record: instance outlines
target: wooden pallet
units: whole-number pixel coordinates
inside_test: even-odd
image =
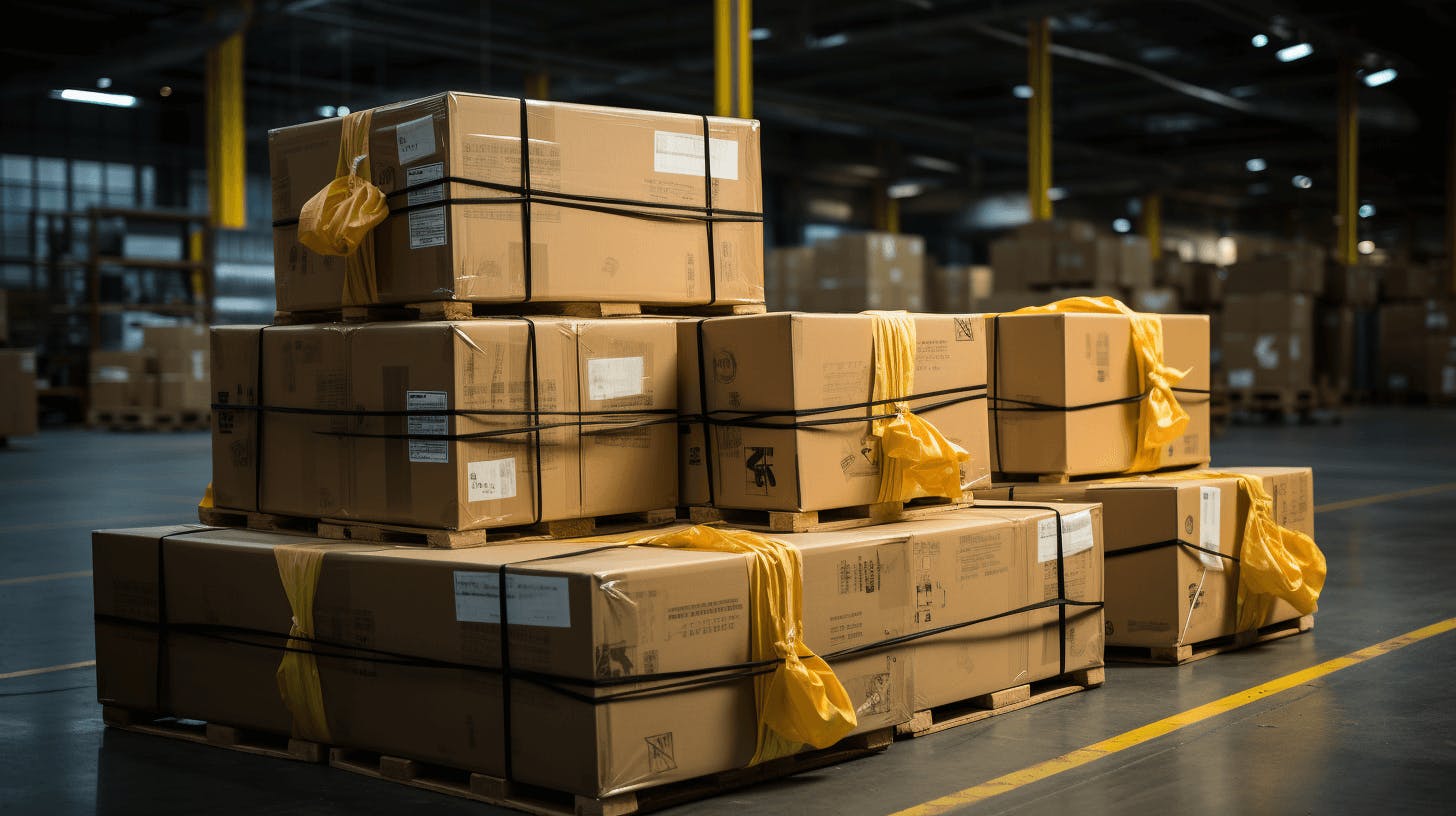
[[[565,301],[561,302],[477,303],[458,301],[429,301],[399,305],[346,306],[336,310],[275,312],[273,323],[283,325],[329,322],[353,323],[410,320],[453,320],[526,315],[553,315],[586,318],[634,317],[648,315],[707,317],[760,314],[766,311],[764,304],[663,305],[659,304]]]
[[[1249,414],[1280,415],[1286,417],[1310,414],[1320,406],[1321,402],[1317,390],[1313,388],[1274,388],[1270,389],[1232,388],[1228,392],[1231,410],[1235,414]]]
[[[826,510],[810,511],[783,511],[689,506],[689,519],[696,524],[723,523],[730,526],[782,533],[819,532],[850,529],[900,521],[906,521],[935,515],[951,510],[973,506],[970,500],[953,501],[942,498],[924,498],[904,504],[897,502],[878,503]]]
[[[733,770],[651,788],[600,797],[587,797],[540,787],[515,783],[489,775],[361,750],[335,748],[330,751],[329,762],[332,767],[435,792],[510,808],[539,816],[630,816],[702,800],[733,790],[866,756],[886,749],[893,741],[893,729],[887,727],[848,738],[829,748],[795,755],[748,768]]]
[[[1108,661],[1170,665],[1179,665],[1197,661],[1219,654],[1237,650],[1307,632],[1314,628],[1314,615],[1310,615],[1269,625],[1254,631],[1202,641],[1197,643],[1168,647],[1106,646],[1105,653]]]
[[[1060,473],[1046,474],[1014,474],[997,472],[992,475],[992,485],[1010,483],[1070,484],[1080,482],[1091,482],[1132,475],[1119,473],[1089,474],[1080,474],[1072,475]],[[1168,477],[1181,471],[1190,471],[1205,468],[1206,464],[1182,465],[1151,472],[1160,476]]]
[[[314,535],[318,535],[319,521],[313,518],[248,511],[224,508],[208,508],[198,507],[198,517],[200,522],[209,526],[243,528],[262,531]]]
[[[153,714],[103,705],[102,716],[104,724],[109,727],[264,756],[313,763],[323,762],[326,758],[326,745],[281,735],[213,723],[167,717],[157,717]]]
[[[164,409],[109,409],[88,411],[87,426],[115,431],[172,431],[209,430],[211,425],[211,413],[206,411]]]
[[[1102,666],[1068,673],[1051,679],[1025,684],[940,707],[915,712],[910,721],[896,727],[896,737],[913,738],[933,734],[947,729],[980,721],[1103,685],[1105,681],[1105,670]]]

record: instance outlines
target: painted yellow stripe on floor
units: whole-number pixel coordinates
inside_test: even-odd
[[[16,671],[7,673],[0,673],[0,680],[6,680],[64,671],[90,667],[95,666],[96,660],[86,660],[77,662],[46,667]]]
[[[57,580],[88,577],[92,576],[92,571],[88,570],[63,572],[5,579],[0,579],[0,586],[6,586],[35,583]]]
[[[1305,684],[1319,678],[1443,633],[1456,629],[1456,618],[1450,618],[1348,654],[1284,676],[1048,760],[898,812],[891,816],[932,816],[998,796],[1028,784],[1046,779],[1116,753],[1145,743],[1186,727]]]
[[[1319,505],[1314,508],[1314,512],[1319,513],[1348,509],[1403,499],[1439,493],[1456,490],[1456,481],[1407,490],[1387,493]]]

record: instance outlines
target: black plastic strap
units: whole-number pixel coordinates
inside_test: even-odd
[[[897,412],[804,420],[797,418],[818,416],[823,414],[857,410],[905,402],[910,402],[946,395],[958,395],[941,401],[912,408],[915,413],[924,414],[955,405],[987,398],[984,386],[967,386],[908,396],[823,407],[781,411],[765,411],[749,412],[726,410],[712,411],[694,419],[716,426],[760,428],[790,430],[806,429],[831,425],[859,423],[896,417]],[[797,421],[781,422],[766,421],[775,418],[793,419]],[[724,413],[732,416],[723,418]]]
[[[531,195],[523,194],[520,199],[523,248],[523,269],[524,301],[531,302],[533,286],[533,268],[531,218]],[[526,98],[520,98],[519,118],[521,185],[523,191],[531,190],[528,119],[528,107]]]
[[[542,494],[543,476],[540,411],[540,390],[539,357],[535,322],[529,318],[522,318],[527,325],[528,333],[528,350],[531,372],[531,390],[532,396],[530,416],[532,420],[534,473],[533,524],[541,522],[544,511],[544,503]],[[502,597],[505,589],[502,584]]]
[[[168,637],[172,628],[169,619],[166,588],[165,543],[169,538],[200,531],[194,528],[181,530],[163,535],[157,540],[157,646],[155,671],[156,681],[154,689],[154,710],[157,714],[164,715],[170,714],[169,649]]]
[[[707,380],[707,351],[704,334],[705,319],[698,319],[695,328],[697,340],[699,364],[698,373],[699,415],[702,419],[704,442],[703,460],[707,475],[708,489],[708,497],[710,504],[716,500],[714,466],[712,447],[713,428],[706,421],[708,401]]]
[[[992,397],[991,401],[997,410],[1012,412],[1074,412],[1118,405],[1135,404],[1144,401],[1154,392],[1150,387],[1142,393],[1098,402],[1067,406],[1001,397]],[[1174,387],[1173,392],[1204,395],[1210,395],[1210,391],[1206,389],[1193,389]]]
[[[711,170],[711,136],[710,123],[707,115],[703,115],[701,119],[703,124],[704,176],[705,186],[705,203],[707,254],[707,265],[710,293],[709,304],[717,303],[716,248],[714,236],[713,180]]]
[[[1239,563],[1240,559],[1213,549],[1207,548],[1179,539],[1169,539],[1106,552],[1104,557],[1108,559],[1167,548],[1179,546],[1210,555],[1235,563]]]

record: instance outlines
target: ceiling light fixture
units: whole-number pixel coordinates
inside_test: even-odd
[[[1363,79],[1364,83],[1369,87],[1377,87],[1388,83],[1396,79],[1398,75],[1397,69],[1392,68],[1385,68],[1365,75]]]
[[[1253,36],[1251,40],[1253,47],[1258,48],[1262,48],[1267,46],[1269,42],[1269,37],[1265,34],[1260,33]]]
[[[1276,52],[1276,58],[1281,62],[1287,63],[1299,60],[1309,56],[1313,53],[1313,49],[1312,45],[1306,42],[1302,42],[1282,48]]]
[[[750,34],[750,39],[753,41],[762,41],[770,39],[772,35],[771,29],[763,27],[759,27],[751,29]]]
[[[1118,233],[1127,233],[1131,231],[1131,224],[1129,220],[1125,218],[1119,218],[1114,220],[1112,226],[1114,231]]]
[[[1366,203],[1360,205],[1357,212],[1360,218],[1372,218],[1376,213],[1376,209],[1373,204]]]
[[[1362,240],[1357,245],[1357,249],[1360,254],[1365,255],[1373,254],[1375,247],[1373,241],[1367,240]]]
[[[1262,158],[1257,157],[1246,160],[1246,169],[1250,172],[1256,173],[1262,172],[1267,169],[1267,162]]]
[[[1294,187],[1301,189],[1310,189],[1312,186],[1312,179],[1305,175],[1295,175],[1291,180]]]
[[[1020,84],[1013,87],[1012,92],[1014,97],[1021,99],[1029,99],[1033,97],[1034,93],[1033,89],[1028,85]]]
[[[128,108],[134,107],[139,103],[135,96],[77,89],[52,90],[51,97],[69,101]]]

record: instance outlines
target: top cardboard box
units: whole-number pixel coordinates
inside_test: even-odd
[[[679,305],[763,302],[762,195],[758,122],[448,92],[373,109],[369,144],[370,177],[387,197],[392,214],[372,232],[379,304],[450,300],[481,302],[606,301]],[[335,177],[342,124],[335,118],[270,131],[277,303],[282,310],[334,309],[342,305],[345,259],[313,253],[297,241],[297,220],[303,204]],[[710,129],[712,185],[704,184],[704,127]],[[704,221],[708,209],[731,220]]]
[[[1003,473],[1085,475],[1122,472],[1132,466],[1136,452],[1140,391],[1129,320],[1123,315],[1094,314],[1003,315],[987,319],[993,468]],[[1209,322],[1207,315],[1162,315],[1165,363],[1188,373],[1176,395],[1191,419],[1184,434],[1165,448],[1161,464],[1165,467],[1206,463],[1209,457],[1209,409],[1210,365]]]

